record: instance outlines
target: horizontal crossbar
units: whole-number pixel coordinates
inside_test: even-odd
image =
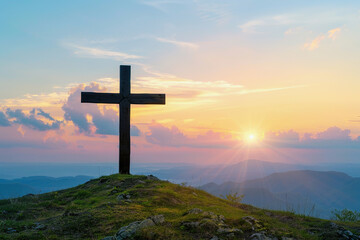
[[[81,92],[81,102],[84,103],[94,103],[115,104],[120,104],[120,102],[125,98],[118,93],[107,93],[85,92]],[[165,94],[130,94],[129,98],[129,103],[132,104],[165,104]]]
[[[129,102],[132,104],[165,104],[165,94],[131,94],[129,98],[130,98]]]
[[[81,102],[84,103],[95,103],[114,104],[119,104],[123,98],[119,93],[105,93],[87,92],[81,92]]]

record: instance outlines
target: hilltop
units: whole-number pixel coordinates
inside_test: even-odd
[[[288,212],[265,210],[248,205],[236,203],[213,196],[204,191],[159,180],[152,176],[126,176],[118,174],[91,180],[79,186],[64,190],[37,195],[30,194],[20,198],[0,200],[0,239],[130,239],[275,239],[359,239],[356,235],[360,233],[360,223],[346,223],[335,222],[293,214]]]

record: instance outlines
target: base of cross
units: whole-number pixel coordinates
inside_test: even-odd
[[[119,132],[119,174],[130,174],[130,146],[131,148],[130,139],[130,108],[131,104],[165,104],[165,94],[132,94],[130,87],[130,79],[131,67],[127,65],[120,65],[120,93],[105,93],[85,92],[81,92],[81,103],[86,103],[119,104],[120,125]]]
[[[120,152],[119,161],[119,173],[121,174],[130,175],[130,154],[122,154],[121,150]],[[121,141],[120,144],[121,146]]]

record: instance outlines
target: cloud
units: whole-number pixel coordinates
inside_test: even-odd
[[[81,103],[81,91],[103,92],[107,89],[100,87],[99,84],[93,83],[88,86],[82,84],[71,91],[69,96],[62,108],[65,113],[64,116],[65,119],[73,122],[75,126],[77,126],[80,133],[86,133],[90,134],[95,132],[91,129],[91,126],[95,124],[95,122],[99,125],[96,129],[96,132],[99,133],[109,134],[110,133],[114,135],[116,134],[116,124],[114,114],[111,110],[106,111],[106,114],[109,114],[105,120],[100,110],[96,104]],[[91,123],[90,119],[87,118],[87,115],[92,117],[92,121],[94,124]]]
[[[190,137],[185,135],[180,129],[175,126],[168,128],[158,123],[154,122],[148,126],[149,130],[146,134],[146,139],[149,143],[163,146],[174,147],[206,148],[231,148],[240,143],[237,140],[233,139],[231,135],[227,134],[218,133],[211,131],[209,131],[202,135],[201,134],[194,137]]]
[[[67,46],[69,46],[75,49],[75,50],[74,54],[78,55],[91,57],[100,58],[112,59],[120,61],[131,59],[142,59],[143,57],[141,56],[128,54],[126,53],[114,51],[105,50],[97,48],[88,47],[70,44]]]
[[[44,108],[49,107],[60,106],[67,97],[69,92],[65,91],[66,87],[64,88],[59,88],[57,92],[53,92],[45,94],[27,94],[20,98],[1,99],[0,102],[1,105],[13,108],[33,108],[34,106]]]
[[[143,89],[158,91],[165,91],[170,97],[186,99],[198,99],[198,101],[203,101],[207,99],[213,101],[215,101],[214,97],[220,97],[226,95],[241,95],[257,93],[261,93],[285,90],[290,89],[307,87],[303,85],[299,85],[280,87],[261,88],[251,89],[246,89],[243,85],[235,84],[225,81],[197,81],[197,80],[181,78],[167,74],[153,73],[157,76],[154,77],[150,76],[140,77],[133,83],[133,87],[140,90]]]
[[[137,126],[133,125],[131,125],[130,132],[131,136],[141,136],[141,132],[139,128]]]
[[[343,130],[335,126],[333,127],[331,127],[324,131],[316,134],[316,139],[329,140],[351,140],[350,133],[351,131],[348,129]]]
[[[62,149],[68,146],[68,143],[65,139],[62,130],[52,131],[40,131],[34,127],[24,127],[24,125],[14,124],[11,127],[3,128],[0,135],[0,148],[4,149],[2,153],[3,155],[6,152],[14,154],[18,153],[22,148],[37,149],[54,149],[52,150]],[[35,154],[34,156],[39,153],[37,150],[34,150]],[[18,150],[9,150],[10,149],[16,149]],[[23,158],[22,161],[27,160]],[[8,149],[9,151],[5,150]]]
[[[85,133],[89,135],[97,134],[108,135],[119,135],[119,119],[118,112],[111,108],[105,105],[85,103],[81,103],[81,91],[94,92],[105,92],[106,88],[102,87],[97,83],[92,83],[89,85],[82,84],[77,87],[72,89],[68,98],[62,108],[64,112],[64,118],[68,121],[72,121],[78,129],[79,133]],[[140,130],[135,126],[131,126],[131,136],[141,136]]]
[[[359,139],[351,139],[350,135],[351,131],[347,129],[343,129],[336,127],[330,127],[324,131],[311,134],[306,132],[302,138],[300,138],[300,134],[292,130],[287,131],[283,132],[270,132],[266,133],[263,141],[266,145],[274,147],[285,148],[293,148],[316,149],[322,149],[345,148],[360,148],[360,143]]]
[[[0,126],[3,127],[11,126],[11,122],[9,121],[4,113],[5,112],[0,111]]]
[[[311,51],[316,49],[320,46],[318,45],[327,37],[324,35],[320,35],[318,36],[314,39],[311,42],[307,43],[304,44],[304,48]]]
[[[262,26],[266,23],[264,21],[259,19],[260,20],[252,20],[238,26],[244,33],[254,33],[256,32],[255,29],[257,26]]]
[[[216,23],[216,24],[220,25],[225,23],[228,22],[231,16],[231,13],[229,9],[230,7],[229,5],[224,3],[224,1],[209,0],[203,1],[205,0],[195,0],[196,8],[199,16],[202,20]]]
[[[52,130],[56,130],[60,128],[61,121],[59,121],[55,120],[50,123],[45,123],[45,122],[41,120],[36,118],[35,112],[34,108],[30,113],[30,115],[26,115],[21,109],[11,110],[9,107],[6,111],[6,113],[11,122],[21,124],[35,130],[42,131]],[[47,114],[46,112],[45,115]]]
[[[294,16],[286,15],[277,15],[273,16],[265,17],[262,18],[250,20],[237,26],[245,33],[258,33],[260,27],[278,26],[285,25],[290,25],[291,23],[295,23]]]
[[[356,139],[351,139],[350,134],[350,130],[346,129],[341,129],[337,127],[330,127],[324,131],[310,134],[311,133],[305,133],[302,138],[300,134],[293,130],[273,132],[269,132],[265,133],[264,137],[258,144],[251,146],[256,148],[273,149],[279,148],[296,149],[359,149],[360,145],[360,136]],[[218,148],[231,149],[241,149],[245,146],[243,141],[236,139],[230,134],[222,132],[217,132],[209,131],[205,133],[190,137],[183,132],[176,126],[166,127],[156,122],[154,122],[148,126],[149,131],[146,134],[146,142],[153,144],[163,146],[179,148],[178,147],[220,149]]]
[[[330,39],[335,40],[338,36],[340,33],[341,29],[339,28],[334,28],[336,29],[329,30],[327,36],[323,34],[322,34],[318,36],[310,42],[304,44],[304,49],[306,49],[310,51],[314,50],[318,48],[319,48],[320,43],[327,39]]]
[[[150,6],[161,11],[166,12],[168,6],[172,4],[178,4],[183,3],[183,1],[169,0],[149,0],[145,1],[141,1],[142,4]]]
[[[50,115],[51,114],[45,112],[40,108],[36,109],[37,111],[37,115],[43,116],[44,117],[49,120],[54,121],[56,120]],[[35,110],[34,108],[33,110]]]
[[[271,132],[267,132],[265,135],[265,141],[272,144],[282,144],[297,143],[300,141],[300,137],[299,133],[298,133],[293,130],[287,130],[289,131]]]
[[[336,29],[329,30],[328,33],[328,38],[335,40],[337,38],[341,31],[341,28],[334,28]]]
[[[174,40],[162,38],[157,37],[156,40],[160,42],[169,43],[179,47],[187,48],[196,49],[199,47],[198,45],[193,43],[181,41]]]
[[[287,29],[284,33],[284,35],[295,35],[303,33],[306,33],[305,29],[302,27],[295,27]]]

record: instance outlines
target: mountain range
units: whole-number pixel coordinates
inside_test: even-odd
[[[92,179],[94,177],[87,176],[65,177],[61,177],[57,178],[42,176],[35,176],[31,177],[26,177],[10,180],[4,179],[0,179],[0,199],[20,197],[27,194],[36,194],[49,192],[76,186]]]
[[[280,173],[274,173],[268,176],[262,178],[240,182],[226,182],[221,184],[211,183],[200,186],[199,188],[217,196],[223,196],[236,193],[244,195],[243,202],[251,204],[255,206],[269,209],[288,210],[299,213],[312,215],[325,218],[329,218],[331,214],[331,210],[338,209],[345,209],[356,210],[360,209],[360,178],[355,178],[341,172],[329,171],[325,172],[308,170],[299,170],[297,171],[291,171]]]

